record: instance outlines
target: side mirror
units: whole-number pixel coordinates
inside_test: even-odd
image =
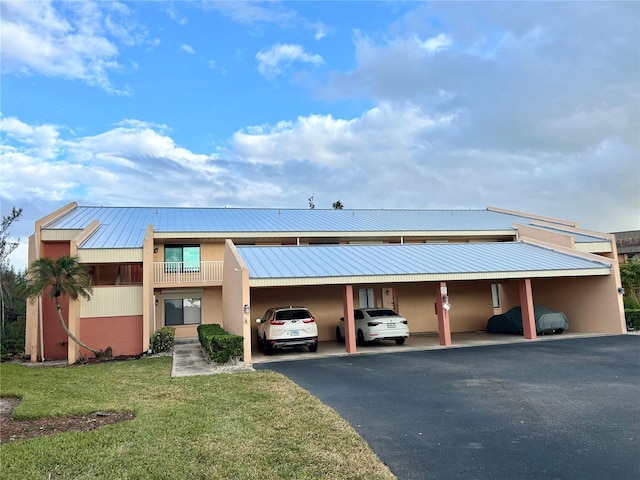
[[[344,321],[344,317],[342,317],[341,316],[340,321]]]
[[[263,319],[259,318],[254,321],[258,324],[262,322],[262,320]]]

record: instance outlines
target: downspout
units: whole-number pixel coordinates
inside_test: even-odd
[[[38,315],[39,337],[40,350],[41,362],[45,361],[44,357],[43,332],[42,302],[42,294],[38,298]],[[39,259],[39,255],[40,239],[38,234],[35,244],[35,253],[36,259]]]
[[[156,332],[157,331],[156,318],[156,309],[157,301],[155,293],[153,296],[152,306],[153,304],[153,330],[152,334]]]

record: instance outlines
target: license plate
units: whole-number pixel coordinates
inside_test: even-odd
[[[388,323],[387,326],[389,328],[395,328],[395,324],[393,323]]]
[[[299,334],[297,330],[293,330],[290,332],[290,336],[298,336],[298,334]]]

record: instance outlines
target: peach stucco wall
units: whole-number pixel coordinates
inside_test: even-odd
[[[620,308],[616,284],[616,278],[614,274],[602,276],[582,277],[548,278],[532,279],[532,293],[534,305],[543,305],[549,308],[562,311],[566,314],[569,321],[569,331],[589,333],[624,333],[626,329]],[[518,286],[518,280],[501,282],[501,302],[503,311],[519,305]]]
[[[164,262],[164,249],[165,245],[200,245],[200,256],[201,261],[222,261],[224,258],[224,243],[220,240],[214,240],[206,242],[204,241],[199,241],[181,240],[177,239],[170,242],[168,241],[164,244],[160,243],[156,243],[154,248],[159,250],[153,254],[153,262]]]
[[[43,297],[42,304],[43,320],[44,358],[48,360],[61,359],[66,359],[68,355],[67,345],[69,340],[66,334],[60,325],[56,309],[55,301],[49,297],[49,288]],[[41,257],[59,258],[59,257],[70,254],[70,249],[69,242],[50,242],[42,244]],[[69,305],[69,301],[68,297],[60,297],[60,301],[62,308],[63,318],[68,327]]]
[[[250,312],[245,313],[245,304],[249,309],[250,303],[249,273],[232,241],[227,240],[225,244],[223,277],[224,283],[222,294],[222,310],[224,318],[223,328],[230,333],[242,336],[244,350],[243,359],[246,363],[251,363],[251,331]]]
[[[268,308],[276,306],[306,306],[316,318],[319,340],[323,341],[335,339],[335,328],[338,321],[343,315],[342,291],[344,287],[337,285],[330,286],[271,287],[251,288],[251,309],[250,313],[251,323],[251,335],[252,341],[255,345],[257,324],[255,320],[263,315]]]
[[[80,318],[80,339],[97,350],[104,350],[111,345],[113,356],[127,356],[140,354],[143,350],[142,334],[143,330],[142,315],[134,316],[111,317],[99,318]],[[94,355],[90,352],[80,348],[79,354],[89,357]]]
[[[623,314],[619,311],[617,295],[619,295],[615,286],[613,275],[608,276],[601,276],[570,278],[536,279],[532,280],[533,294],[535,303],[563,311],[569,319],[569,330],[573,332],[606,333],[620,334],[626,332],[626,327]]]
[[[221,287],[208,287],[203,289],[184,289],[183,293],[176,289],[170,289],[170,293],[163,293],[162,290],[157,290],[155,294],[158,304],[155,308],[156,312],[156,330],[164,327],[164,299],[191,298],[201,298],[201,324],[212,324],[216,323],[223,326],[222,291]],[[176,338],[190,338],[197,337],[197,325],[182,325],[178,326],[172,326],[175,330],[175,334]]]
[[[253,288],[251,294],[252,341],[255,345],[256,327],[255,319],[261,317],[270,306],[301,305],[307,307],[317,319],[319,341],[335,340],[335,328],[339,318],[343,316],[343,286],[339,285],[324,286],[277,287]],[[376,305],[380,305],[386,291],[395,289],[396,311],[408,320],[410,333],[438,332],[438,321],[434,308],[436,283],[401,283],[393,285],[353,285],[354,308],[359,308],[359,289],[364,288],[373,288]],[[493,313],[490,283],[480,282],[452,282],[448,284],[450,301],[453,306],[450,312],[452,332],[473,331],[486,328],[486,321]]]

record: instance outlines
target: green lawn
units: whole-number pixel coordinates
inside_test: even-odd
[[[357,479],[395,478],[348,424],[332,410],[282,375],[269,371],[176,378],[170,379],[171,357],[164,357],[91,365],[57,368],[35,368],[14,364],[1,364],[0,395],[21,397],[22,401],[13,416],[23,419],[47,416],[58,416],[114,410],[134,411],[135,420],[107,426],[88,432],[72,432],[1,444],[0,449],[0,478],[13,479],[65,478],[82,479],[262,479],[277,478],[310,479],[316,478]]]

